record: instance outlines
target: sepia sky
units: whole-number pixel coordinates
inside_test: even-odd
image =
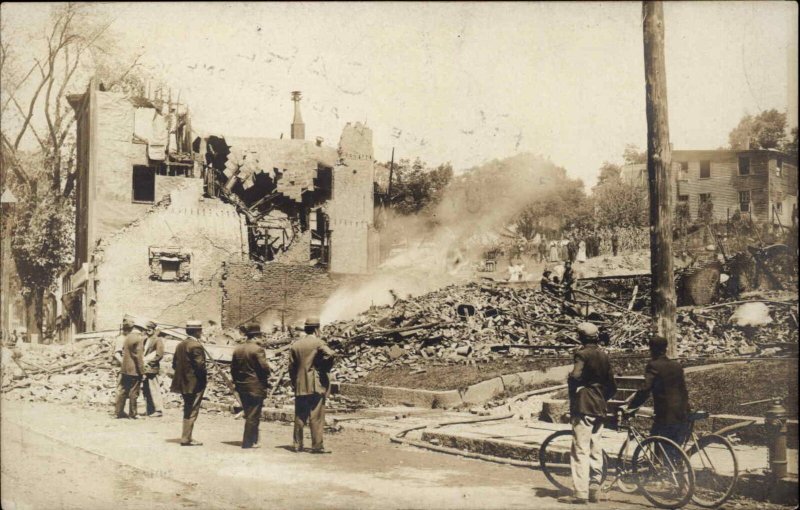
[[[123,48],[144,52],[143,62],[153,75],[163,77],[193,110],[193,125],[207,133],[288,138],[292,112],[290,90],[302,90],[307,139],[319,136],[335,146],[345,121],[365,121],[374,131],[376,158],[387,161],[394,146],[398,157],[420,157],[432,164],[450,161],[458,169],[525,151],[542,154],[591,185],[603,160],[618,160],[626,143],[646,146],[644,69],[640,2],[616,3],[278,4],[107,4],[94,7],[111,14]],[[788,112],[790,125],[797,125],[797,4],[793,2],[683,3],[664,4],[670,131],[675,149],[716,148],[727,144],[727,135],[743,115],[771,108]],[[6,27],[32,31],[48,14],[43,5],[3,5]]]

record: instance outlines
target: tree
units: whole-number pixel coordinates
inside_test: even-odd
[[[639,164],[643,164],[647,163],[647,152],[639,150],[638,146],[631,144],[627,144],[623,153],[623,159],[626,165]]]
[[[442,164],[431,170],[428,166],[418,158],[413,163],[408,159],[402,159],[394,165],[394,181],[392,185],[393,192],[390,202],[398,213],[405,215],[409,215],[432,211],[441,201],[445,191],[453,176],[453,169],[450,163]]]
[[[604,161],[600,169],[597,186],[599,186],[609,181],[621,178],[621,168],[619,165],[605,161]]]
[[[786,114],[773,109],[763,111],[756,116],[746,115],[741,119],[739,123],[729,134],[729,148],[733,150],[762,149],[773,149],[780,148],[786,141]]]
[[[518,233],[529,240],[533,239],[537,233],[545,232],[550,233],[557,232],[565,228],[582,228],[591,225],[593,221],[591,202],[585,193],[582,181],[564,178],[543,194],[530,201],[516,216],[513,222]]]
[[[601,226],[614,227],[639,227],[647,225],[647,211],[648,203],[646,190],[619,179],[615,179],[595,187],[593,195],[597,221]]]
[[[51,18],[42,42],[42,54],[31,56],[26,63],[23,54],[31,54],[31,49],[4,37],[0,46],[0,75],[3,85],[0,101],[0,154],[2,170],[2,185],[12,187],[18,199],[12,231],[12,251],[26,301],[29,333],[39,333],[42,326],[44,293],[54,286],[59,274],[70,265],[74,238],[73,185],[76,174],[74,167],[75,150],[74,127],[78,114],[67,104],[66,97],[69,92],[83,92],[94,71],[110,76],[113,65],[108,50],[114,46],[108,36],[109,21],[94,19],[87,5],[59,4],[51,6]],[[108,79],[108,89],[121,82],[129,83],[133,80],[131,71],[138,66],[138,57],[123,70],[116,73],[117,79]],[[26,143],[36,148],[32,151],[26,147]]]
[[[786,139],[782,145],[781,148],[782,151],[797,157],[798,153],[798,127],[793,127],[790,132],[791,137]]]

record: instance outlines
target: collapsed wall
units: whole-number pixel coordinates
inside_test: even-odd
[[[275,323],[289,325],[302,320],[309,315],[317,315],[329,296],[335,291],[339,284],[324,269],[307,265],[289,264],[274,262],[261,265],[253,262],[236,262],[230,261],[225,263],[222,278],[222,315],[221,320],[223,327],[236,327],[247,322],[255,321],[260,323],[263,329],[270,329]]]
[[[215,199],[202,198],[202,179],[179,178],[183,186],[170,192],[168,203],[154,206],[145,216],[106,238],[94,253],[96,296],[94,330],[116,329],[123,314],[132,313],[163,323],[182,325],[187,318],[201,319],[208,324],[221,322],[220,303],[222,299],[221,278],[223,261],[246,259],[247,243],[244,221],[232,206]]]

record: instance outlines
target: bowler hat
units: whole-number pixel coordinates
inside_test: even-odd
[[[305,319],[305,327],[319,327],[320,325],[320,320],[317,316],[312,316]]]
[[[247,337],[251,337],[259,335],[262,333],[259,323],[249,323],[244,328],[244,332]]]

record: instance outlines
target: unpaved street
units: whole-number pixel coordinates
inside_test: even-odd
[[[228,417],[201,413],[195,435],[206,444],[198,448],[181,448],[177,441],[180,425],[178,412],[170,409],[164,419],[115,420],[101,411],[49,404],[2,401],[2,505],[4,509],[105,508],[233,508],[564,508],[540,472],[455,457],[391,444],[385,436],[352,431],[329,434],[325,444],[335,452],[331,455],[296,454],[287,450],[292,432],[288,426],[270,423],[262,424],[262,449],[242,450],[239,445],[242,422]],[[605,508],[644,508],[638,498],[625,503],[620,493],[613,493]]]

